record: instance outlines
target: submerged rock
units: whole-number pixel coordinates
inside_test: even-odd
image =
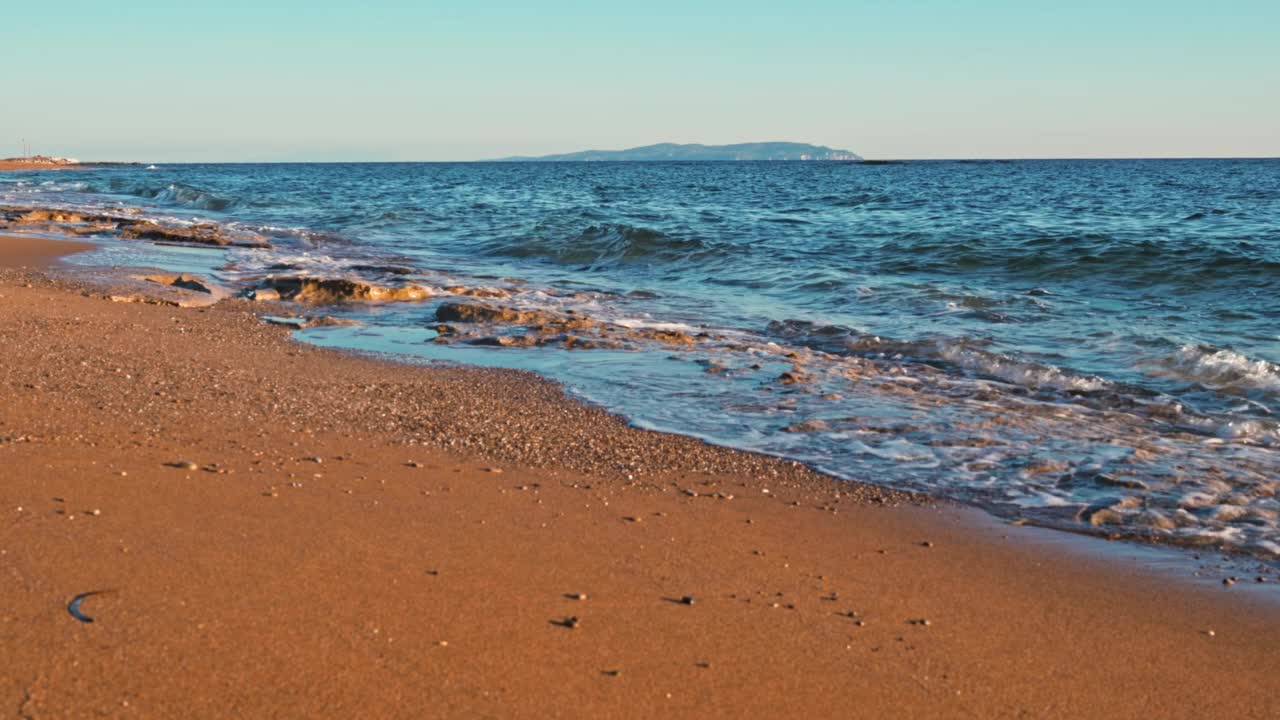
[[[823,432],[830,429],[829,425],[826,421],[818,419],[812,419],[790,425],[784,428],[783,431],[789,433]]]

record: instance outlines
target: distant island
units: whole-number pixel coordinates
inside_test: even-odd
[[[595,150],[535,157],[518,156],[498,159],[505,162],[670,161],[851,161],[860,162],[864,159],[851,151],[803,143],[783,142],[761,142],[719,145],[663,143],[621,150]]]

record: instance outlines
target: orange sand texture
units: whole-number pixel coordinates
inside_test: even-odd
[[[109,301],[101,289],[32,269],[74,245],[0,238],[0,518],[0,712],[20,718],[425,718],[444,717],[705,718],[1280,718],[1280,629],[1275,608],[1232,588],[1189,585],[1122,563],[1064,550],[1035,529],[999,525],[966,511],[821,477],[785,463],[640,430],[566,399],[554,385],[522,373],[468,368],[408,367],[302,346],[256,316],[263,308],[231,300],[201,309]],[[91,591],[79,608],[93,623],[79,622],[66,609],[74,595]]]

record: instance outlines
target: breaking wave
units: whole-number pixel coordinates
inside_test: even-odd
[[[1207,345],[1184,345],[1174,354],[1155,363],[1151,373],[1167,376],[1194,383],[1220,391],[1243,394],[1252,391],[1261,391],[1269,395],[1280,394],[1280,365],[1260,359],[1251,358],[1241,353],[1228,349],[1222,349]]]

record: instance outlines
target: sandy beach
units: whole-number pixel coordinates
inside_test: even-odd
[[[0,561],[5,581],[0,613],[0,702],[21,718],[124,717],[1276,717],[1280,632],[1275,606],[1237,588],[1197,585],[1045,541],[1046,531],[997,524],[969,511],[867,486],[833,481],[789,463],[634,429],[607,413],[569,401],[555,385],[524,373],[461,367],[412,367],[303,346],[259,318],[264,308],[233,300],[202,309],[109,300],[110,291],[51,273],[49,257],[80,248],[71,244],[1,238],[0,253]]]

